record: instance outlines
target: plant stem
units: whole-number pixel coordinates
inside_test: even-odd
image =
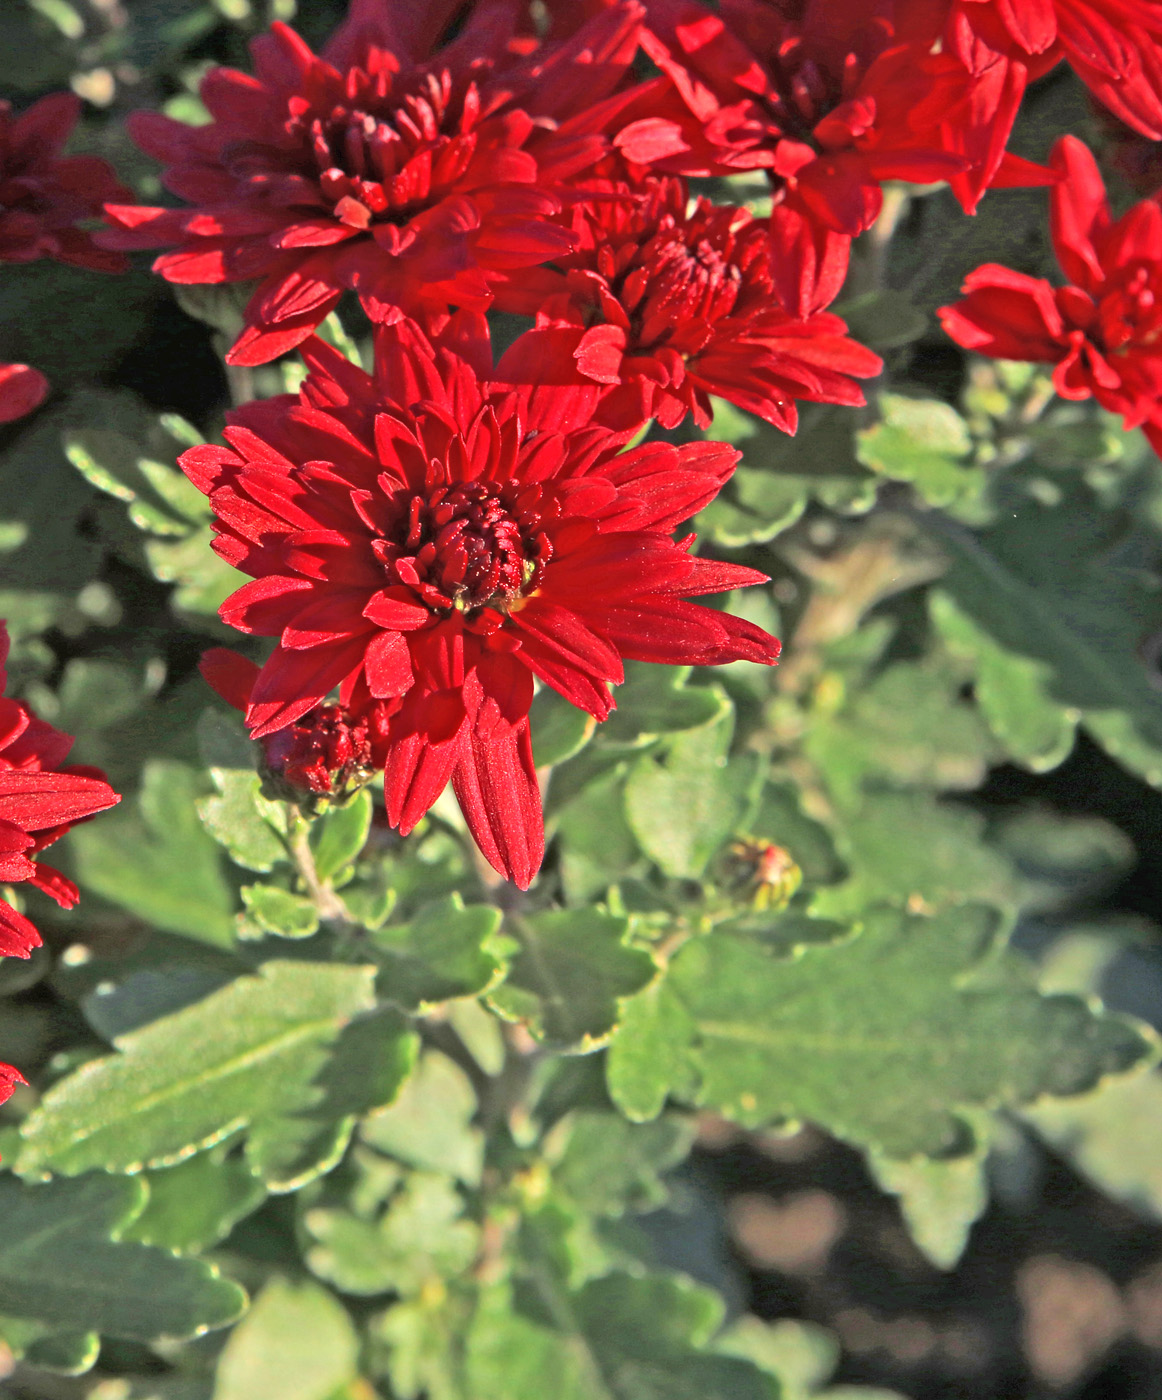
[[[328,881],[320,880],[309,840],[309,825],[296,804],[289,806],[288,847],[303,885],[322,919],[328,922],[346,927],[354,927],[346,908]]]

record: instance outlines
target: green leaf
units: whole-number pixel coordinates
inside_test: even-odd
[[[685,684],[693,671],[691,667],[675,667],[629,662],[625,666],[626,680],[616,691],[617,708],[598,731],[602,748],[641,747],[659,736],[708,724],[721,715],[724,704],[723,694],[719,689]]]
[[[871,780],[896,786],[970,790],[980,784],[995,753],[991,737],[974,706],[958,697],[962,679],[936,656],[921,662],[896,663],[882,671],[835,714],[815,714],[803,745],[807,756],[824,772],[832,798],[846,807],[857,806],[863,789]]]
[[[71,1175],[99,1166],[109,1171],[139,1171],[142,1167],[169,1165],[244,1128],[258,1138],[247,1146],[252,1155],[260,1149],[263,1130],[276,1131],[283,1116],[308,1112],[324,1095],[316,1081],[341,1030],[352,1018],[373,1005],[373,968],[296,962],[270,962],[254,977],[242,977],[193,1005],[117,1039],[118,1055],[90,1062],[52,1088],[22,1127],[24,1146],[16,1167],[26,1173],[49,1169]]]
[[[359,1128],[362,1141],[414,1168],[449,1175],[471,1186],[479,1182],[483,1162],[484,1140],[481,1130],[471,1124],[478,1106],[476,1095],[464,1072],[443,1055],[428,1051],[392,1106],[368,1117]]]
[[[71,1330],[25,1319],[0,1316],[0,1358],[26,1361],[31,1366],[67,1375],[79,1375],[91,1370],[100,1352],[100,1337],[94,1332]]]
[[[141,1183],[100,1174],[33,1185],[0,1175],[0,1217],[5,1222],[0,1245],[0,1313],[74,1331],[83,1330],[145,1341],[191,1337],[234,1321],[245,1305],[245,1294],[204,1262],[176,1257],[168,1252],[110,1238],[140,1211],[147,1192]]]
[[[348,1312],[327,1290],[312,1282],[293,1283],[276,1278],[263,1289],[246,1317],[232,1333],[219,1360],[212,1400],[259,1400],[259,1396],[280,1400],[333,1400],[339,1390],[358,1377],[358,1335]]]
[[[419,1043],[405,1018],[391,1006],[381,1006],[354,1019],[343,1028],[315,1082],[317,1100],[308,1108],[266,1120],[252,1130],[247,1152],[252,1166],[273,1193],[292,1191],[338,1164],[359,1118],[392,1102],[414,1067]]]
[[[108,402],[107,396],[96,395],[72,400],[58,409],[49,409],[37,415],[0,454],[0,616],[7,618],[12,638],[39,632],[58,622],[85,623],[76,601],[82,589],[97,575],[102,550],[89,531],[81,532],[81,518],[93,503],[93,493],[63,460],[60,444],[61,431],[90,413],[101,413]],[[45,365],[40,356],[22,357],[0,353],[0,360]],[[5,277],[4,289],[23,279]]]
[[[1036,665],[1022,668],[1024,689],[1039,688],[1039,696],[1027,705],[1056,707],[1060,716],[1056,732],[1041,718],[1035,722],[1033,747],[1052,757],[1054,733],[1061,744],[1065,728],[1079,719],[1108,753],[1155,786],[1162,786],[1162,697],[1153,665],[1143,661],[1142,647],[1157,634],[1158,614],[1154,569],[1159,541],[1153,532],[1125,528],[1122,516],[1102,509],[1093,497],[1079,487],[1059,505],[1045,506],[1024,498],[992,528],[976,535],[932,513],[923,521],[952,557],[952,566],[940,584],[960,612],[1001,649]]]
[[[319,915],[312,899],[275,886],[260,884],[242,887],[241,893],[249,918],[240,927],[240,931],[253,925],[260,936],[266,934],[290,938],[306,938],[316,933],[319,927]]]
[[[266,1197],[266,1188],[239,1158],[225,1155],[223,1148],[197,1154],[173,1167],[143,1173],[140,1179],[148,1183],[148,1196],[143,1210],[120,1234],[120,1239],[131,1240],[176,1252],[196,1253],[222,1241],[238,1221],[253,1212]]]
[[[857,434],[857,456],[866,467],[893,480],[910,482],[929,505],[944,507],[971,502],[979,496],[986,481],[985,473],[968,462],[973,446],[966,424],[953,407],[940,401],[884,393],[877,399],[882,418],[878,424]]]
[[[436,1004],[460,997],[475,996],[491,988],[503,974],[503,964],[490,946],[500,928],[502,913],[493,906],[477,905],[466,907],[457,893],[441,901],[423,906],[408,923],[380,929],[373,937],[382,968],[378,982],[380,993],[405,1009],[425,1015]]]
[[[512,960],[507,979],[487,997],[490,1005],[506,1019],[525,1023],[535,1037],[558,1047],[586,1053],[607,1041],[617,1025],[621,1000],[644,987],[657,972],[650,953],[626,945],[628,921],[587,908],[546,912],[522,920],[517,931],[519,950]]]
[[[973,1140],[965,1108],[1026,1103],[1043,1094],[1075,1094],[1143,1059],[1152,1043],[1128,1021],[1098,1015],[1077,996],[1040,996],[1022,965],[997,953],[998,915],[986,907],[967,905],[932,918],[913,917],[893,908],[871,911],[860,935],[840,944],[803,947],[793,959],[775,959],[750,941],[718,934],[690,941],[675,956],[659,993],[640,1016],[631,1005],[609,1053],[609,1089],[627,1117],[644,1118],[673,1092],[749,1125],[810,1119],[836,1135],[898,1158],[964,1152]],[[645,1046],[634,1044],[644,1028]]]
[[[898,348],[922,337],[929,326],[929,317],[913,303],[905,292],[891,288],[882,288],[835,305],[832,310],[847,322],[849,336],[878,352]]]
[[[901,1162],[872,1153],[869,1163],[876,1180],[883,1189],[899,1197],[901,1210],[913,1240],[928,1259],[939,1268],[949,1270],[955,1266],[964,1252],[972,1226],[988,1205],[988,1186],[983,1149],[974,1153],[946,1160],[915,1159]]]
[[[1053,669],[1048,663],[1007,650],[963,612],[948,595],[936,589],[930,597],[931,614],[950,649],[970,662],[974,669],[974,698],[984,719],[1010,758],[1037,773],[1057,767],[1071,752],[1081,711],[1058,703],[1052,697]]]
[[[614,1114],[582,1110],[572,1115],[564,1126],[568,1138],[551,1172],[554,1186],[591,1215],[614,1217],[661,1208],[670,1195],[660,1176],[686,1159],[693,1142],[693,1121],[670,1117],[647,1123],[632,1123]]]
[[[370,793],[364,788],[343,804],[334,806],[313,821],[310,832],[310,844],[314,855],[316,871],[320,880],[328,880],[357,857],[365,845],[370,828],[373,806]]]
[[[185,535],[195,526],[211,516],[209,500],[187,480],[173,460],[184,446],[170,437],[142,406],[127,398],[122,400],[117,427],[84,426],[70,430],[64,437],[65,454],[72,465],[97,489],[128,504],[131,521],[142,531],[164,536]],[[169,460],[170,465],[144,457],[143,449]]]
[[[207,709],[198,724],[199,745],[219,795],[198,799],[196,809],[206,831],[226,850],[237,865],[262,874],[287,861],[285,808],[262,797],[254,745],[247,739],[240,723],[218,710]]]
[[[540,767],[558,764],[566,761],[580,751],[592,738],[596,728],[596,722],[593,717],[573,706],[550,687],[546,686],[535,696],[530,712],[530,724],[536,765]]]
[[[1057,1151],[1066,1157],[1097,1189],[1154,1220],[1162,1220],[1162,1076],[1154,1071],[1124,1077],[1099,1086],[1087,1095],[1063,1101],[1043,1101],[1023,1110],[1021,1117]]]
[[[377,1220],[362,1219],[350,1211],[320,1207],[308,1210],[302,1219],[309,1241],[305,1259],[312,1270],[342,1292],[357,1295],[371,1295],[392,1291],[411,1298],[443,1280],[455,1279],[471,1265],[478,1248],[479,1228],[464,1218],[464,1202],[447,1177],[418,1172],[411,1174]]]
[[[592,1280],[573,1292],[541,1272],[535,1283],[541,1297],[541,1316],[536,1321],[514,1309],[504,1288],[492,1289],[478,1311],[468,1340],[467,1391],[476,1400],[581,1400],[778,1400],[778,1384],[747,1360],[715,1354],[709,1347],[725,1308],[717,1294],[678,1275],[612,1273]]]
[[[876,478],[856,461],[853,450],[853,419],[847,409],[805,404],[797,434],[793,438],[717,399],[714,421],[706,436],[739,444],[744,452],[743,463],[721,494],[694,520],[697,532],[729,548],[770,540],[794,524],[812,499],[837,512],[860,514],[867,511],[875,502]]]
[[[728,759],[734,724],[733,709],[723,696],[720,711],[711,724],[673,736],[659,751],[642,757],[631,770],[626,783],[625,807],[628,823],[641,849],[668,875],[679,878],[699,878],[711,858],[742,821],[757,766],[750,756]]]
[[[146,764],[135,812],[130,804],[72,832],[70,842],[76,858],[79,883],[161,929],[226,947],[234,943],[234,895],[223,876],[217,846],[204,831],[196,813],[197,775],[187,766],[171,760],[151,759]]]
[[[845,813],[836,832],[837,844],[851,872],[849,880],[817,892],[812,901],[813,914],[842,921],[857,918],[873,903],[886,900],[930,912],[975,898],[1005,908],[1015,905],[1021,891],[1007,860],[983,840],[985,818],[968,808],[938,802],[924,792],[881,793],[866,796],[856,811]]]
[[[641,854],[625,816],[624,787],[627,765],[620,764],[589,781],[573,799],[556,814],[553,827],[557,839],[562,880],[570,904],[584,904],[641,863]]]

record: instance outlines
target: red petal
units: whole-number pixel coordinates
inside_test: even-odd
[[[199,662],[199,671],[214,691],[232,707],[244,713],[247,708],[251,692],[259,673],[259,668],[255,663],[226,648],[216,647],[204,652]]]
[[[29,957],[32,950],[42,944],[42,939],[33,924],[4,900],[0,899],[0,956]]]
[[[0,364],[0,424],[12,422],[30,413],[42,403],[49,391],[49,382],[39,371],[25,364]]]
[[[542,862],[544,847],[544,830],[541,803],[526,717],[513,726],[502,716],[495,700],[486,696],[479,708],[463,754],[452,776],[455,792],[472,835],[491,866],[523,890],[529,887]]]
[[[378,632],[367,645],[364,668],[368,686],[373,697],[380,699],[405,694],[413,685],[414,675],[410,652],[407,644],[398,632]]]
[[[11,822],[27,831],[42,831],[55,826],[71,823],[113,806],[121,797],[104,781],[72,773],[55,773],[8,770],[0,772],[0,820]]]

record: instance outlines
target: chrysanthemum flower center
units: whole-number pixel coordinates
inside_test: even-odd
[[[301,98],[293,99],[286,131],[304,144],[305,172],[313,180],[341,223],[363,230],[378,222],[401,222],[417,210],[439,200],[465,172],[475,152],[476,140],[473,131],[479,112],[479,95],[475,84],[456,84],[448,71],[427,74],[414,92],[403,94],[390,91],[391,75],[382,73],[372,77],[353,69],[347,80],[348,100],[323,110]]]
[[[1141,347],[1158,343],[1162,338],[1162,283],[1156,265],[1139,265],[1131,269],[1119,286],[1100,300],[1098,312],[1103,342],[1108,350],[1115,351],[1132,345]]]
[[[715,228],[708,219],[697,216],[686,226],[663,227],[643,248],[621,283],[620,298],[630,316],[636,345],[641,349],[668,343],[681,352],[692,352],[702,348],[709,328],[734,313],[751,288],[747,264],[754,261],[737,248],[735,233],[721,219]]]
[[[499,487],[476,480],[438,488],[403,500],[396,545],[383,539],[372,545],[388,573],[390,582],[408,585],[433,609],[473,612],[487,605],[504,611],[537,587],[552,548],[541,529],[535,500],[522,498],[516,482]],[[540,494],[534,489],[525,498]]]

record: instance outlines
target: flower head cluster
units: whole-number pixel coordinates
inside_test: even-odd
[[[262,364],[303,341],[334,307],[345,289],[354,289],[373,318],[384,320],[455,306],[484,309],[498,280],[570,248],[566,232],[549,218],[561,208],[560,192],[608,149],[600,128],[610,115],[600,100],[618,84],[636,51],[640,7],[627,0],[597,15],[565,41],[545,47],[515,39],[520,6],[500,0],[474,6],[453,42],[440,43],[456,4],[402,7],[371,0],[359,4],[319,57],[283,23],[253,42],[255,76],[224,68],[210,71],[200,89],[213,121],[195,129],[156,113],[138,113],[131,128],[141,147],[166,164],[165,185],[196,207],[186,210],[111,205],[108,245],[123,248],[173,247],[154,266],[173,283],[259,282],[246,310],[246,327],[228,357],[235,364]]]
[[[60,153],[80,115],[80,100],[71,93],[54,93],[39,100],[17,118],[8,102],[0,101],[0,263],[27,263],[45,257],[99,271],[122,271],[128,264],[123,254],[96,246],[92,233],[76,225],[100,216],[105,202],[129,197],[107,162],[94,156],[62,157]],[[33,411],[45,399],[50,385],[40,372],[26,364],[0,363],[0,424],[9,423]]]
[[[604,720],[627,658],[681,665],[776,660],[779,642],[751,624],[695,600],[764,579],[753,570],[699,558],[673,532],[716,497],[739,455],[724,444],[641,440],[647,426],[708,428],[716,396],[793,433],[800,402],[862,405],[859,383],[883,368],[833,311],[855,239],[879,216],[883,181],[947,182],[968,212],[993,185],[1054,183],[1054,234],[1071,287],[1059,290],[1001,269],[980,269],[945,321],[963,343],[1057,362],[1062,392],[1094,395],[1154,432],[1162,390],[1154,348],[1162,215],[1154,204],[1112,223],[1095,172],[1067,141],[1047,171],[1005,151],[1027,81],[1069,55],[1100,97],[1146,130],[1162,47],[1154,0],[540,0],[352,1],[348,17],[319,55],[283,23],[253,42],[254,74],[214,68],[200,89],[211,120],[196,129],[151,112],[134,119],[137,142],[160,161],[182,209],[109,205],[107,247],[164,249],[154,267],[173,283],[253,283],[232,364],[257,365],[299,346],[309,371],[299,393],[243,405],[230,415],[226,444],[189,450],[181,466],[213,506],[216,552],[251,578],[220,609],[225,622],[273,644],[262,666],[221,648],[203,658],[205,678],[243,713],[272,779],[289,791],[339,798],[382,771],[388,823],[410,832],[450,781],[484,857],[523,888],[538,871],[545,839],[529,716],[536,683]],[[375,366],[369,375],[312,334],[349,291],[374,323]],[[764,171],[773,195],[769,216],[690,194],[689,178]],[[485,314],[490,308],[534,320],[494,362]],[[1131,62],[1115,32],[1118,26],[1147,40]]]
[[[71,737],[33,715],[26,704],[0,695],[0,885],[25,882],[49,895],[64,908],[72,908],[80,895],[75,885],[56,869],[34,858],[68,831],[72,825],[116,804],[120,799],[97,768],[63,764],[73,743]],[[0,898],[0,955],[26,957],[42,941],[32,922]],[[0,621],[0,692],[4,690],[9,642],[6,626]]]
[[[965,299],[940,310],[945,330],[961,345],[995,357],[1053,364],[1053,385],[1062,397],[1075,400],[1094,398],[1105,408],[1123,416],[1128,427],[1141,426],[1154,448],[1162,454],[1162,208],[1156,200],[1142,200],[1119,219],[1113,220],[1097,165],[1087,148],[1073,137],[1063,137],[1053,150],[1052,165],[1062,178],[1051,192],[1051,237],[1067,285],[1055,288],[1048,282],[993,263],[978,267],[964,282]]]
[[[739,454],[720,444],[626,446],[629,435],[591,424],[594,395],[585,387],[514,384],[497,377],[482,317],[461,311],[430,339],[409,321],[381,330],[374,380],[316,340],[304,352],[311,371],[298,399],[251,404],[233,413],[225,447],[194,448],[182,457],[183,470],[213,503],[218,553],[254,578],[223,605],[222,617],[240,630],[279,639],[249,692],[246,721],[257,738],[277,735],[309,715],[317,729],[321,706],[334,687],[347,717],[367,716],[387,736],[383,762],[388,820],[406,834],[451,780],[470,828],[484,855],[505,875],[526,887],[541,862],[543,830],[528,718],[536,677],[600,720],[608,716],[624,658],[692,664],[775,660],[779,643],[751,624],[688,600],[763,580],[754,570],[698,559],[670,533],[718,493]]]
[[[616,427],[632,427],[654,416],[663,427],[675,427],[690,413],[699,427],[709,427],[713,393],[793,433],[797,422],[796,400],[862,405],[865,399],[851,377],[875,376],[883,366],[878,356],[846,338],[845,322],[829,313],[794,314],[783,307],[782,296],[798,297],[803,278],[796,266],[796,250],[783,245],[770,227],[744,209],[698,200],[691,209],[684,179],[669,177],[632,186],[612,184],[589,202],[575,206],[572,222],[577,251],[501,290],[498,306],[537,315],[537,328],[522,344],[524,368],[531,376],[564,383],[577,378],[608,387],[597,409],[600,420]]]
[[[1162,139],[1162,8],[1153,0],[945,0],[944,42],[978,77],[992,71],[1016,89],[1018,102],[1026,83],[1041,76],[1066,59],[1100,103],[1131,127],[1154,140]],[[908,0],[925,17],[935,14],[927,0]]]
[[[851,0],[724,0],[715,12],[696,0],[650,0],[643,42],[663,75],[631,112],[614,140],[626,159],[652,168],[699,175],[754,169],[767,171],[777,196],[834,232],[853,237],[870,226],[881,210],[883,181],[948,182],[970,212],[991,184],[1044,179],[1035,168],[1005,155],[1004,146],[1020,97],[992,92],[993,76],[976,76],[957,55],[943,49],[931,24],[932,5],[913,15],[910,0],[869,5]],[[982,141],[981,105],[987,106],[994,135]]]
[[[101,216],[104,203],[129,197],[106,161],[92,156],[62,157],[60,153],[80,115],[80,100],[70,93],[55,93],[39,100],[17,118],[8,102],[0,102],[0,262],[29,262],[44,257],[102,271],[122,271],[127,264],[124,256],[95,245],[92,234],[76,226],[79,222]]]

